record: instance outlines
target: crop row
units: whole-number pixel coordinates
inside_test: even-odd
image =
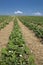
[[[31,15],[30,18],[27,16],[26,17],[23,16],[23,17],[21,16],[21,17],[18,17],[23,24],[26,25],[27,27],[34,31],[37,36],[38,37],[42,39],[43,39],[43,26],[40,25],[43,25],[43,24],[41,24],[41,21],[40,22],[38,21],[38,17],[35,19],[34,18],[32,19]],[[43,23],[43,20],[42,23]],[[37,20],[35,21],[35,20]],[[40,18],[40,17],[39,18]],[[32,19],[32,20],[31,19]],[[34,20],[33,19],[34,19]]]
[[[6,26],[8,23],[9,25],[9,22],[14,18],[10,16],[0,16],[0,30]]]
[[[11,34],[9,38],[9,41],[7,47],[7,48],[2,49],[1,57],[0,61],[0,65],[35,65],[34,60],[34,58],[33,53],[32,55],[30,51],[25,44],[23,37],[22,39],[22,34],[20,28],[16,19],[15,18],[14,23],[13,32],[12,30]]]

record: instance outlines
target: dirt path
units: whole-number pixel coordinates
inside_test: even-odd
[[[7,25],[5,25],[7,26],[3,28],[5,29],[1,29],[0,32],[0,52],[2,48],[6,47],[6,45],[9,39],[9,37],[13,28],[13,21],[12,21]]]
[[[21,31],[25,40],[26,44],[30,49],[33,54],[35,55],[36,65],[43,65],[43,43],[42,45],[40,41],[35,35],[35,34],[24,25],[17,19],[20,27],[21,29]]]

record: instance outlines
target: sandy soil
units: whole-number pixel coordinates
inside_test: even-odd
[[[18,23],[21,29],[21,31],[25,40],[26,44],[30,49],[33,54],[34,54],[35,58],[36,65],[43,65],[43,44],[41,44],[40,40],[35,36],[34,32],[30,30],[17,19],[18,21]]]
[[[7,26],[3,28],[5,29],[1,29],[0,32],[0,52],[2,48],[6,47],[7,43],[8,43],[9,37],[13,28],[13,21],[12,21],[7,25],[5,25]]]

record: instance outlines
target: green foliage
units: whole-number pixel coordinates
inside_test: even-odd
[[[40,17],[36,16],[19,16],[18,19],[19,17],[20,21],[30,29],[34,31],[37,36],[38,37],[43,39],[43,17],[38,16]]]
[[[26,47],[23,37],[22,39],[22,34],[20,30],[20,28],[18,24],[16,18],[14,21],[14,27],[12,32],[9,38],[9,41],[6,49],[3,49],[1,57],[0,65],[33,65],[34,64],[35,65],[34,57],[32,55],[29,49],[28,47],[27,49],[27,45]]]
[[[9,22],[14,18],[10,16],[0,16],[0,30],[6,26],[8,23],[9,25]]]

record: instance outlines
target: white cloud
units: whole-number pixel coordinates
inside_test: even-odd
[[[40,16],[43,14],[40,12],[36,12],[34,13],[33,14],[33,15]]]
[[[13,13],[15,14],[22,14],[23,12],[19,10],[18,10]]]

